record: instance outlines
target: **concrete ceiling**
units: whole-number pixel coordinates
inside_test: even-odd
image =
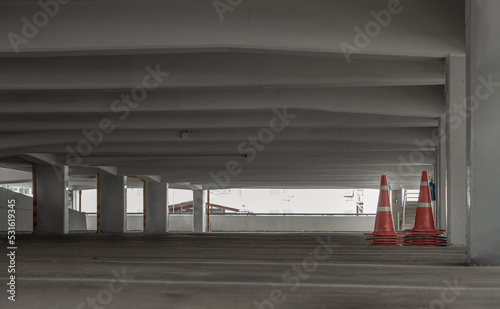
[[[393,187],[417,187],[423,169],[433,174],[437,145],[431,141],[444,110],[446,76],[445,59],[449,54],[465,54],[464,2],[454,0],[402,0],[386,26],[347,61],[342,49],[346,43],[355,46],[356,27],[363,28],[375,19],[371,11],[388,10],[389,1],[369,0],[330,1],[310,0],[246,0],[219,18],[212,1],[196,0],[146,1],[70,1],[25,44],[19,45],[17,54],[6,35],[0,37],[0,166],[29,171],[31,163],[69,164],[72,189],[95,187],[95,173],[100,172],[122,175],[146,175],[179,188],[245,187],[260,188],[377,188],[381,173],[388,174]],[[29,17],[41,10],[36,1],[4,2],[0,11],[0,28],[6,33],[22,34],[23,16]],[[141,101],[137,96],[144,95],[138,88],[152,71],[158,72],[146,82],[153,86]],[[113,131],[96,133],[103,121],[113,126]],[[279,127],[283,119],[286,125],[270,137],[272,122]],[[251,139],[260,135],[265,140],[252,144]],[[181,138],[181,132],[188,129],[191,137]],[[224,174],[237,169],[227,180]]]

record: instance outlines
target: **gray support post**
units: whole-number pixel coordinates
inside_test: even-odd
[[[37,222],[38,232],[67,234],[69,229],[68,191],[67,193],[68,179],[68,166],[57,167],[49,165],[36,165],[37,200]]]
[[[193,229],[195,233],[201,233],[206,232],[206,222],[205,199],[205,195],[203,190],[193,190]]]
[[[436,222],[437,228],[447,230],[447,206],[448,202],[447,189],[448,184],[447,183],[447,163],[448,157],[446,143],[446,121],[445,117],[440,119],[440,125],[439,144],[437,148],[437,160],[435,177],[436,191],[436,211],[435,216],[437,217]]]
[[[127,218],[126,187],[127,178],[123,176],[101,175],[100,186],[101,193],[100,194],[101,216],[101,231],[107,233],[125,233],[127,230]]]
[[[402,230],[403,221],[403,200],[402,189],[398,189],[400,190],[393,190],[391,191],[392,207],[393,219],[395,227],[395,229],[400,230]]]
[[[465,71],[466,69],[465,56],[448,56],[447,75],[446,116],[447,117],[446,140],[448,158],[447,164],[447,233],[449,246],[466,246],[466,215],[467,211],[466,202],[467,180],[466,157],[466,138],[467,132],[465,114],[466,108]]]
[[[146,220],[147,224],[146,231],[149,232],[160,233],[164,233],[168,232],[168,183],[163,183],[147,182],[146,187]]]
[[[500,51],[500,45],[498,39],[500,35],[500,20],[497,15],[500,10],[500,0],[468,0],[467,4],[468,16],[466,24],[467,32],[467,117],[467,166],[468,184],[467,189],[468,227],[467,242],[469,263],[473,265],[500,265],[500,226],[499,222],[500,214],[500,190],[496,187],[500,182],[500,167],[499,163],[500,145],[500,124],[499,120],[500,110],[500,67],[498,62]]]

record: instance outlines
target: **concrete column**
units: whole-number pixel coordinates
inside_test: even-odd
[[[395,229],[401,230],[403,222],[402,223],[403,217],[403,202],[402,189],[398,189],[400,190],[392,190],[391,193],[392,207],[393,219],[395,227]]]
[[[466,24],[467,32],[467,110],[467,134],[468,216],[468,228],[467,241],[469,262],[473,265],[500,265],[500,226],[499,222],[500,214],[500,191],[498,187],[500,180],[500,166],[499,162],[500,146],[500,124],[499,120],[500,110],[500,66],[499,62],[500,48],[500,20],[497,15],[500,10],[500,0],[468,0],[467,4],[468,16]]]
[[[447,159],[448,161],[446,142],[446,120],[444,116],[443,119],[440,119],[440,131],[444,133],[439,133],[439,144],[437,148],[437,160],[434,177],[436,188],[436,211],[434,214],[437,228],[447,230]]]
[[[107,233],[125,233],[127,229],[127,218],[126,187],[127,178],[123,176],[101,175],[100,186],[101,193],[100,194],[101,216],[101,231]]]
[[[147,182],[146,187],[146,232],[164,233],[168,232],[168,183],[163,183]]]
[[[193,228],[195,233],[201,233],[207,231],[206,216],[205,195],[203,190],[193,190]]]
[[[446,118],[447,125],[446,134],[447,138],[446,142],[448,159],[447,164],[447,228],[448,244],[455,246],[466,246],[466,218],[467,210],[466,203],[467,179],[466,156],[466,139],[467,131],[465,119],[466,103],[465,76],[466,67],[465,56],[451,56],[448,58],[447,73]]]
[[[58,167],[37,165],[36,170],[37,196],[37,220],[38,232],[67,234],[69,229],[68,192],[67,193],[68,181],[68,166]]]

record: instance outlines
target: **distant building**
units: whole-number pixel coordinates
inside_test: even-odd
[[[193,213],[193,201],[187,201],[189,202],[178,203],[180,204],[169,205],[169,213]],[[240,209],[233,208],[216,204],[210,203],[210,213],[224,213],[228,212],[241,213]]]

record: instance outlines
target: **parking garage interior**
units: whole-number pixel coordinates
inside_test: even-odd
[[[340,0],[214,0],[79,1],[45,0],[0,2],[0,204],[0,280],[7,288],[0,298],[0,308],[383,308],[496,308],[500,306],[500,247],[498,217],[499,143],[500,29],[500,2],[493,0]],[[444,231],[445,246],[368,246],[365,233],[372,232],[377,215],[360,213],[323,216],[251,214],[210,215],[214,207],[227,210],[235,208],[210,201],[212,191],[235,189],[378,190],[387,192],[391,205],[379,205],[390,209],[395,230],[403,235],[413,224],[421,199],[409,201],[408,192],[422,192],[422,173],[435,183],[432,205],[432,227]],[[190,191],[189,215],[176,215],[172,189]],[[89,215],[74,206],[79,193],[95,191],[96,213]],[[134,216],[127,213],[127,191],[131,189],[142,190],[142,211]],[[388,184],[381,183],[381,175],[387,176]]]

